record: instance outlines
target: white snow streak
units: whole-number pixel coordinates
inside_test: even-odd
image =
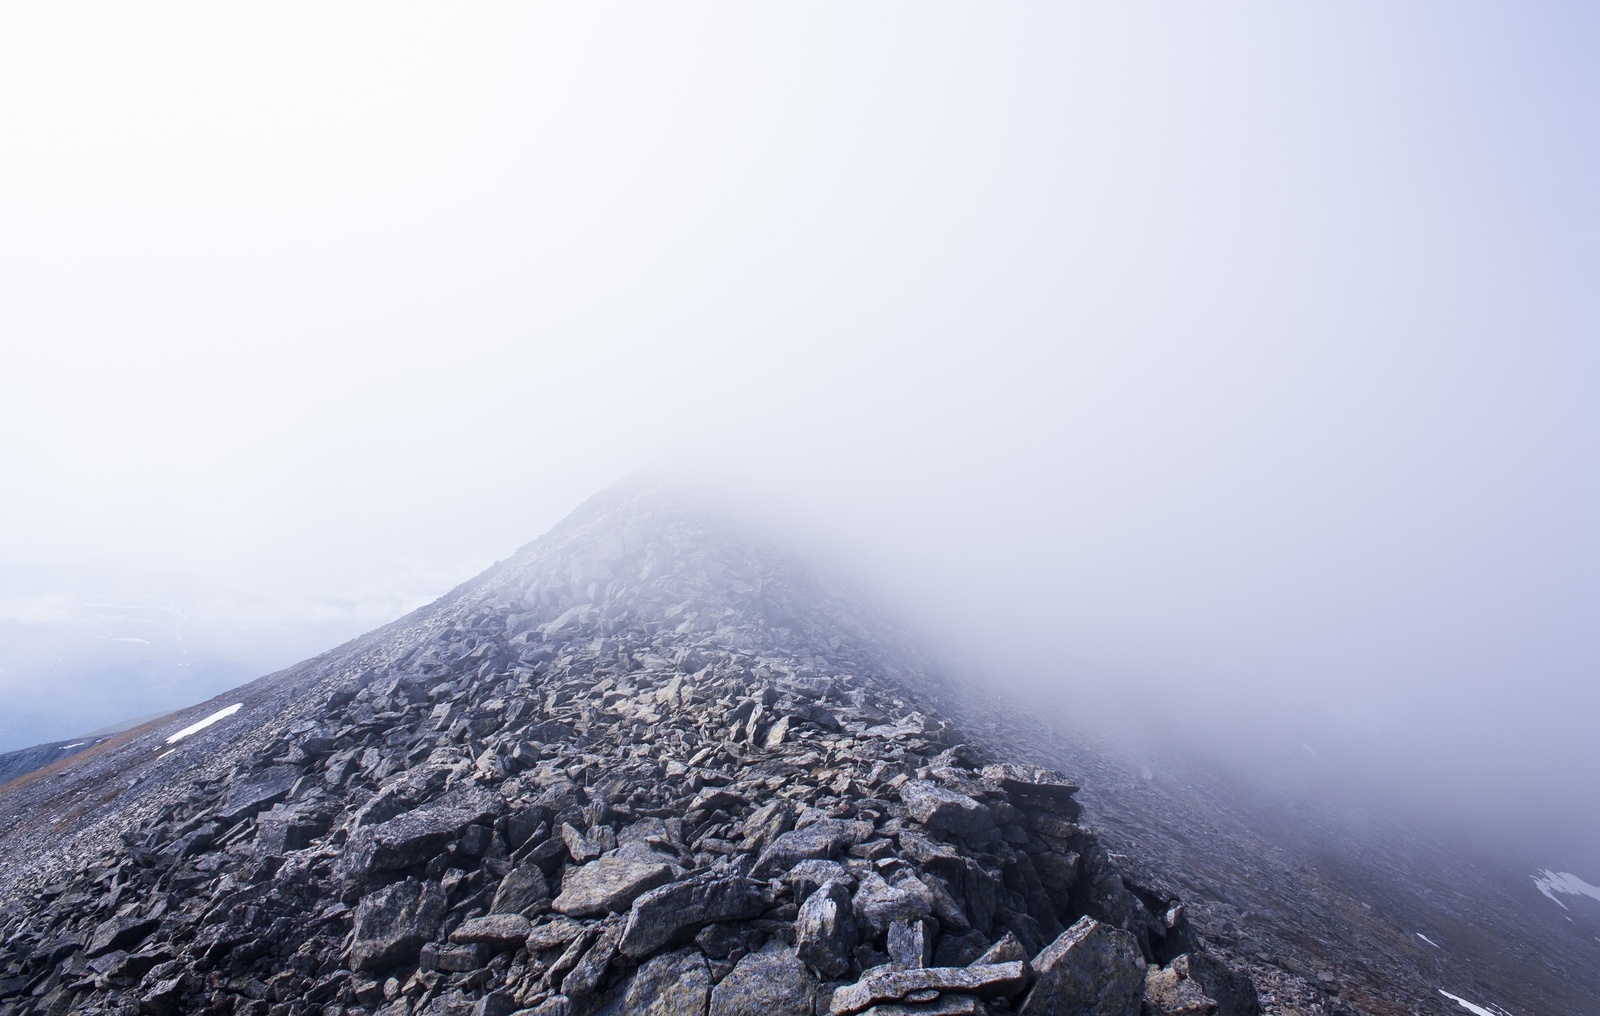
[[[239,711],[242,707],[242,703],[235,703],[173,734],[166,739],[167,744],[173,744],[185,737],[195,733]]]
[[[1415,933],[1418,938],[1437,949],[1443,949],[1440,945],[1421,933]]]
[[[1600,886],[1592,885],[1575,875],[1567,872],[1557,873],[1547,869],[1539,875],[1533,876],[1533,880],[1539,891],[1566,910],[1567,905],[1557,897],[1556,893],[1588,896],[1600,901]]]
[[[1441,995],[1453,1000],[1477,1016],[1500,1016],[1502,1015],[1491,1010],[1472,1003],[1460,997],[1450,993],[1442,989],[1439,989]]]

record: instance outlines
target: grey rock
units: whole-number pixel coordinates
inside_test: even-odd
[[[1086,916],[1064,932],[1032,960],[1036,981],[1019,1011],[1026,1016],[1138,1016],[1144,989],[1146,966],[1136,939],[1131,934]]]
[[[1024,960],[1028,958],[1027,950],[1012,932],[1008,931],[981,954],[974,962],[978,964],[990,964]]]
[[[472,1012],[472,1016],[509,1016],[517,1010],[518,1006],[514,995],[506,991],[491,991],[478,1001]]]
[[[255,851],[258,856],[274,856],[309,847],[313,840],[327,832],[330,823],[323,817],[293,806],[287,807],[280,804],[258,815]]]
[[[603,857],[580,867],[568,869],[562,880],[560,893],[553,902],[553,910],[575,917],[593,917],[627,909],[638,896],[672,879],[673,871],[668,865],[611,857]]]
[[[579,961],[561,981],[561,992],[572,999],[583,999],[593,994],[617,953],[621,931],[620,924],[608,923]]]
[[[727,875],[712,869],[708,872],[649,891],[634,899],[620,947],[624,954],[635,959],[649,955],[669,944],[689,938],[707,924],[758,917],[766,908],[761,884],[747,877]]]
[[[852,889],[856,881],[845,866],[837,861],[819,860],[806,860],[794,865],[781,879],[792,888],[795,901],[801,905],[818,888],[830,881],[840,881]]]
[[[491,914],[530,914],[538,905],[551,898],[548,883],[541,870],[532,864],[521,866],[507,873],[502,879],[494,897],[490,910]]]
[[[1245,971],[1231,967],[1215,957],[1203,952],[1191,952],[1174,960],[1172,965],[1176,966],[1181,959],[1187,967],[1186,975],[1198,983],[1207,996],[1216,1000],[1218,1016],[1260,1016],[1261,1007],[1256,986]]]
[[[988,1016],[993,1011],[978,997],[967,994],[945,993],[931,1001],[914,1003],[885,1003],[873,1006],[863,1012],[863,1016]]]
[[[969,796],[952,791],[928,781],[914,780],[906,782],[900,789],[900,795],[910,818],[931,828],[943,830],[965,838],[992,828],[994,824],[989,809]]]
[[[918,992],[956,992],[986,998],[1006,997],[1019,993],[1026,986],[1027,968],[1022,961],[989,966],[954,967],[932,967],[910,970],[880,969],[866,974],[856,983],[838,988],[833,995],[830,1010],[832,1016],[841,1016],[862,1011],[875,1004],[900,1001]]]
[[[1191,977],[1189,957],[1185,955],[1177,958],[1165,968],[1148,967],[1144,981],[1142,1007],[1142,1016],[1209,1016],[1217,1011],[1217,1002],[1206,994],[1202,986]]]
[[[794,927],[798,957],[825,978],[832,979],[842,977],[849,971],[853,952],[859,938],[848,888],[841,880],[830,880],[810,894],[800,908]]]
[[[1080,788],[1060,773],[1049,769],[1011,764],[993,764],[982,767],[981,776],[987,785],[1008,795],[1013,803],[1020,807],[1045,807],[1074,817],[1081,812],[1081,807],[1073,798]]]
[[[288,794],[302,774],[301,770],[294,766],[275,766],[256,772],[236,782],[230,789],[223,805],[217,812],[218,817],[227,822],[235,822],[254,815],[280,801]]]
[[[450,934],[450,941],[459,944],[484,944],[497,948],[512,948],[524,944],[532,929],[528,919],[518,914],[495,914],[466,920]]]
[[[436,884],[409,879],[387,886],[362,899],[356,913],[350,949],[351,969],[365,971],[383,970],[416,960],[423,944],[433,938],[447,908],[446,896]]]
[[[111,917],[96,926],[85,951],[87,957],[95,957],[117,950],[131,950],[152,933],[160,924],[159,919],[134,916]]]
[[[423,863],[443,849],[447,843],[473,824],[491,819],[503,809],[505,802],[497,795],[473,786],[456,790],[437,800],[375,825],[360,828],[350,837],[341,860],[341,871],[349,877],[375,872],[398,871]]]
[[[934,922],[925,918],[897,919],[891,922],[887,934],[887,950],[892,963],[907,968],[917,968],[929,966],[932,960],[936,932]]]
[[[621,1011],[631,1016],[706,1016],[712,988],[709,970],[705,958],[693,949],[683,949],[658,955],[641,966],[628,986]]]
[[[815,859],[839,859],[848,848],[867,839],[872,833],[872,825],[863,822],[829,819],[822,819],[781,834],[761,854],[751,874],[757,878],[768,878],[788,871],[801,861]]]
[[[709,1010],[710,1016],[813,1016],[818,984],[811,973],[795,954],[794,949],[777,943],[770,943],[764,948],[743,957],[712,991]]]
[[[985,953],[989,946],[988,938],[982,932],[970,931],[963,934],[946,933],[940,936],[936,945],[933,966],[966,966],[978,961]]]
[[[555,916],[533,927],[530,931],[525,943],[528,950],[534,952],[563,947],[581,935],[586,925],[563,916]]]
[[[911,920],[927,916],[933,912],[933,898],[924,885],[913,877],[908,877],[896,884],[891,884],[875,872],[868,871],[862,878],[854,896],[852,908],[856,921],[875,937],[886,933],[891,923],[896,920]]]

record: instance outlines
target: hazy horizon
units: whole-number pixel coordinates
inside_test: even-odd
[[[1412,796],[1469,816],[1481,794],[1486,828],[1592,853],[1586,879],[1600,874],[1600,736],[1600,570],[1596,305],[1600,298],[1599,12],[1579,3],[1523,8],[1470,4],[1093,8],[1049,6],[564,7],[24,7],[0,12],[0,326],[7,369],[0,371],[0,694],[13,718],[0,736],[65,729],[79,713],[202,697],[400,615],[537,537],[593,492],[643,468],[705,479],[848,562],[969,665],[1179,732],[1243,763],[1308,717],[1343,729]]]

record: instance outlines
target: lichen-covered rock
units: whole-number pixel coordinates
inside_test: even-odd
[[[433,938],[448,906],[446,896],[436,884],[410,879],[382,888],[363,899],[357,909],[350,951],[351,968],[360,971],[379,971],[416,960],[423,944]]]
[[[668,865],[614,857],[603,857],[579,867],[568,869],[562,880],[560,893],[553,902],[553,909],[568,916],[591,917],[626,910],[638,896],[672,879],[672,870]]]
[[[548,882],[540,869],[532,865],[525,865],[508,872],[500,882],[490,908],[491,913],[529,915],[538,905],[550,899]]]
[[[994,827],[993,819],[987,807],[970,797],[950,790],[928,781],[915,780],[906,783],[899,789],[909,817],[931,828],[943,830],[965,838]]]
[[[361,827],[350,837],[341,860],[341,869],[346,876],[357,877],[377,872],[400,871],[425,862],[440,852],[449,842],[475,823],[491,820],[504,809],[504,801],[497,794],[469,785],[438,800],[403,813],[378,825]]]
[[[830,1009],[831,1016],[848,1016],[879,1003],[932,1000],[920,997],[928,993],[958,992],[984,998],[1008,997],[1020,992],[1026,984],[1027,968],[1022,961],[1004,964],[955,968],[935,967],[907,970],[881,968],[866,974],[858,982],[838,988],[833,994]]]
[[[531,925],[528,919],[518,914],[496,914],[467,920],[450,933],[450,941],[459,944],[485,944],[496,948],[513,947],[524,944],[531,931]]]
[[[1217,1011],[1217,1002],[1205,994],[1203,987],[1191,977],[1187,954],[1177,958],[1165,968],[1149,967],[1145,976],[1142,1016],[1207,1016]]]
[[[900,920],[908,921],[927,916],[933,912],[933,898],[924,885],[913,876],[907,876],[898,883],[892,885],[876,872],[868,871],[861,879],[853,899],[852,909],[857,922],[875,936],[885,934],[893,921]]]
[[[853,952],[859,940],[849,889],[841,880],[830,880],[810,894],[799,909],[795,924],[797,956],[826,979],[842,978],[849,971]]]
[[[766,907],[761,884],[749,878],[714,870],[649,891],[634,899],[620,947],[623,954],[633,958],[648,956],[668,945],[691,937],[702,927],[711,923],[748,919],[759,916]]]
[[[1204,952],[1194,951],[1176,958],[1170,966],[1176,968],[1182,963],[1184,975],[1198,984],[1207,996],[1216,1001],[1218,1016],[1260,1016],[1261,1007],[1256,987],[1247,973],[1232,967],[1215,957]]]
[[[818,983],[793,949],[774,942],[761,950],[745,956],[712,991],[709,1016],[813,1016]]]
[[[782,833],[761,854],[752,873],[754,877],[763,878],[781,874],[803,861],[817,859],[839,859],[848,848],[864,841],[872,835],[872,825],[863,822],[821,819],[805,826]]]
[[[682,949],[660,954],[639,967],[627,989],[621,1011],[629,1016],[707,1016],[712,986],[706,958],[696,949]]]
[[[1026,1016],[1139,1016],[1147,966],[1133,935],[1087,916],[1072,925],[1031,961],[1037,979],[1019,1011]]]

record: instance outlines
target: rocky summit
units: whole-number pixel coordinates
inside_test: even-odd
[[[1178,898],[1128,877],[1085,824],[1072,777],[1010,754],[993,728],[963,729],[957,694],[907,636],[863,601],[693,503],[646,487],[620,487],[595,498],[550,534],[430,606],[345,646],[174,717],[119,735],[7,785],[0,884],[0,1013],[236,1013],[250,1016],[611,1013],[779,1016],[1024,1013],[1033,1016],[1251,1016],[1261,1010],[1250,975],[1207,948]]]

